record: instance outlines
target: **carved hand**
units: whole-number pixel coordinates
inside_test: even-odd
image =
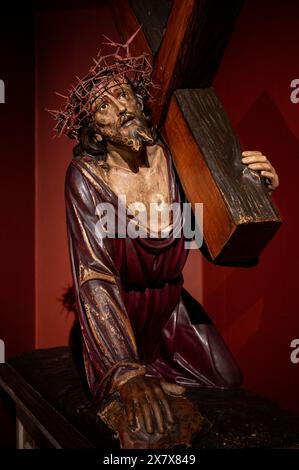
[[[161,387],[159,381],[139,376],[137,376],[125,383],[119,390],[121,400],[124,403],[129,426],[132,428],[137,428],[139,423],[150,434],[155,432],[164,433],[169,425],[174,424],[174,417],[168,401],[167,396]]]
[[[245,151],[241,153],[243,157],[242,159],[242,163],[248,165],[248,169],[249,168],[253,170],[260,171],[262,176],[266,178],[270,182],[267,184],[267,188],[270,194],[275,190],[276,190],[279,184],[279,179],[277,174],[274,168],[269,161],[266,156],[262,155],[262,153],[258,151]]]

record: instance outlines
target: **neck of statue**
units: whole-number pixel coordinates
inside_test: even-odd
[[[145,145],[143,145],[139,151],[134,151],[128,147],[120,147],[109,142],[107,144],[107,151],[109,155],[110,159],[115,165],[123,167],[130,170],[135,173],[139,172],[138,171],[139,167],[149,167],[149,164]]]

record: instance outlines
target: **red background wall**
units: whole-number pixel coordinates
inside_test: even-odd
[[[64,139],[52,139],[52,120],[43,108],[56,108],[60,102],[54,91],[64,92],[74,81],[74,75],[84,75],[99,47],[102,34],[118,39],[107,2],[84,2],[94,6],[80,8],[75,1],[63,3],[67,6],[63,9],[60,2],[51,2],[51,10],[45,5],[36,15],[35,110],[34,105],[34,63],[33,26],[20,10],[6,22],[8,28],[1,31],[0,77],[7,83],[7,103],[0,106],[0,128],[2,159],[2,178],[1,191],[4,221],[1,225],[2,264],[1,287],[0,338],[5,340],[8,356],[33,347],[49,347],[66,343],[72,318],[63,311],[59,300],[64,289],[71,283],[66,240],[63,188],[65,171],[71,156],[72,143]],[[232,269],[215,266],[204,260],[198,251],[191,252],[185,271],[186,287],[202,302],[224,336],[243,369],[246,387],[267,395],[288,408],[299,412],[297,397],[299,390],[299,366],[290,363],[290,341],[299,336],[298,311],[298,297],[296,291],[298,248],[296,237],[298,227],[296,182],[298,169],[299,129],[299,106],[290,102],[290,81],[299,77],[297,61],[299,44],[298,16],[299,8],[294,1],[248,0],[241,14],[219,70],[214,85],[241,140],[244,149],[260,149],[268,156],[280,175],[281,186],[274,197],[284,219],[283,226],[260,258],[260,266],[250,269]]]

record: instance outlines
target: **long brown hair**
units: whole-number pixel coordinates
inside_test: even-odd
[[[87,125],[88,126],[82,126],[80,129],[78,137],[79,137],[79,142],[73,149],[73,153],[74,157],[78,157],[87,153],[95,158],[99,161],[106,161],[106,153],[107,155],[106,147],[106,143],[104,139],[100,142],[95,139],[95,131],[91,127]]]

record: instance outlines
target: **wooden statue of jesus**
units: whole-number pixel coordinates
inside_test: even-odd
[[[173,236],[173,217],[166,222],[157,216],[152,226],[149,208],[153,206],[158,212],[172,203],[182,204],[182,197],[173,167],[170,152],[152,129],[145,114],[142,94],[128,74],[116,74],[108,68],[101,69],[97,76],[80,83],[88,98],[81,107],[82,92],[76,95],[76,107],[69,108],[66,115],[58,114],[58,120],[68,119],[63,131],[72,138],[76,134],[78,143],[74,150],[74,157],[67,170],[65,190],[69,245],[83,356],[86,376],[90,390],[105,416],[105,407],[116,401],[124,411],[123,416],[133,433],[141,429],[145,435],[163,435],[176,426],[177,414],[170,397],[183,395],[187,387],[231,388],[240,386],[242,379],[240,371],[226,345],[201,305],[184,289],[182,271],[188,255],[185,236]],[[262,172],[269,178],[269,190],[273,191],[278,185],[277,174],[267,159],[259,152],[247,152],[241,160],[251,168]],[[148,236],[120,236],[118,219],[132,222],[132,206],[139,215],[142,207],[147,216],[139,219],[139,225]],[[105,204],[113,208],[116,219],[114,236],[99,235],[99,209]]]

